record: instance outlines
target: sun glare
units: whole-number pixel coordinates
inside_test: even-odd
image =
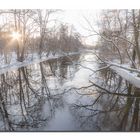
[[[21,34],[17,32],[12,32],[12,34],[11,35],[14,40],[18,40],[21,36]]]

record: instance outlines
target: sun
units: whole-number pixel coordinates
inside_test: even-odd
[[[11,35],[11,37],[15,40],[19,40],[21,36],[22,35],[18,32],[13,31]]]

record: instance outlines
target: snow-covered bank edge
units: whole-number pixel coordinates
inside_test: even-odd
[[[119,64],[115,62],[116,63],[112,62],[106,61],[103,60],[103,64],[104,62],[107,66],[101,68],[96,71],[98,71],[103,70],[107,68],[109,68],[114,71],[120,76],[131,84],[137,88],[140,88],[140,76],[139,78],[140,74],[140,70],[138,69],[131,68],[128,64]],[[92,50],[88,50],[89,53],[94,53],[96,55],[95,53],[98,53]]]
[[[113,70],[124,79],[133,85],[138,88],[140,88],[140,77],[137,77],[135,73],[131,73],[130,71],[117,67],[113,66],[109,67]]]
[[[0,69],[0,74],[3,74],[9,71],[12,71],[17,69],[23,67],[37,63],[38,63],[49,60],[54,59],[55,59],[68,56],[76,55],[77,53],[77,55],[83,52],[81,51],[77,52],[75,52],[67,54],[63,54],[49,57],[45,56],[44,56],[40,58],[39,57],[35,58],[32,60],[26,60],[22,62],[16,62],[5,66]]]
[[[127,81],[137,88],[140,88],[140,76],[139,78],[140,71],[138,69],[134,69],[129,67],[122,64],[110,63],[106,63],[109,65],[110,69],[114,71],[120,76]]]

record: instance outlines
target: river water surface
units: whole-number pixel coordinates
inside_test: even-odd
[[[10,71],[5,74],[2,74],[1,77],[3,83],[1,83],[1,90],[3,94],[4,99],[6,100],[5,103],[9,116],[6,120],[1,116],[1,131],[8,130],[9,124],[11,124],[14,131],[134,131],[139,131],[139,122],[137,118],[139,117],[139,98],[133,98],[125,96],[119,96],[115,94],[108,94],[107,91],[103,91],[96,86],[91,83],[93,82],[98,84],[107,89],[109,89],[115,93],[123,93],[127,94],[126,87],[121,87],[118,82],[122,81],[120,77],[116,78],[112,76],[110,71],[95,72],[100,66],[95,55],[91,53],[85,53],[79,54],[49,60],[39,63],[20,68],[18,70]],[[5,126],[6,121],[10,122]],[[108,79],[111,74],[111,80]]]

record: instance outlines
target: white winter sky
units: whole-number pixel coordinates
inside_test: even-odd
[[[89,45],[95,45],[98,38],[98,36],[97,35],[91,36],[90,35],[94,33],[90,31],[91,32],[87,31],[91,28],[90,27],[87,22],[86,19],[88,19],[88,20],[91,24],[94,29],[94,30],[98,31],[98,26],[97,22],[99,21],[99,17],[101,10],[97,9],[91,9],[93,10],[87,9],[59,9],[61,10],[57,12],[52,15],[51,14],[50,20],[55,19],[59,22],[57,23],[63,23],[68,25],[74,27],[75,31],[79,33],[80,33],[83,43],[85,43]],[[50,26],[55,24],[52,22],[50,22]],[[44,11],[45,13],[45,8]]]
[[[96,31],[98,31],[98,27],[97,25],[99,24],[97,24],[99,13],[100,15],[101,10],[97,10],[95,9],[91,10],[85,9],[64,9],[66,10],[61,9],[61,10],[55,13],[54,14],[50,19],[50,20],[52,19],[56,19],[61,22],[68,24],[69,26],[73,26],[76,32],[80,33],[83,43],[85,43],[89,45],[95,45],[98,38],[98,36],[97,35],[91,36],[89,35],[93,34],[93,32],[89,32],[88,29],[90,29],[90,28],[86,20],[84,19],[87,18],[92,25]],[[0,23],[6,20],[6,18],[3,18],[7,15],[1,15],[0,18]],[[55,24],[51,22],[50,21],[50,26]]]
[[[56,18],[61,24],[61,22],[66,23],[70,26],[73,26],[76,31],[77,32],[81,34],[83,43],[85,43],[89,45],[95,45],[98,38],[98,36],[97,35],[91,36],[90,35],[94,33],[87,30],[91,28],[89,26],[85,19],[86,17],[92,25],[96,31],[98,31],[98,27],[97,25],[99,24],[97,24],[99,13],[100,15],[101,10],[97,10],[95,9],[91,10],[87,9],[60,9],[62,10],[56,13],[55,12],[53,17],[52,15],[52,18]],[[2,22],[7,18],[3,18],[7,15],[1,15],[0,18],[0,22]]]
[[[98,30],[97,22],[98,20],[99,15],[101,11],[102,10],[95,10],[97,9],[90,10],[86,9],[82,10],[71,9],[69,10],[64,10],[64,12],[62,14],[62,18],[61,20],[69,24],[74,26],[77,32],[78,32],[83,36],[85,37],[82,37],[85,42],[90,45],[92,44],[96,44],[97,38],[99,37],[95,36],[86,37],[84,36],[89,36],[90,34],[94,34],[90,32],[86,29],[89,29],[90,28],[88,24],[84,18],[85,16],[88,19],[96,31]]]
[[[14,8],[21,9],[45,9],[66,9],[64,14],[63,15],[63,19],[64,21],[74,25],[77,31],[81,34],[85,36],[90,34],[82,27],[87,27],[87,25],[83,18],[83,16],[88,17],[86,18],[90,17],[90,22],[92,22],[95,29],[97,29],[96,23],[97,17],[98,14],[100,10],[95,10],[98,9],[133,9],[131,8],[139,9],[140,7],[139,5],[140,1],[138,0],[21,0],[3,0],[5,1],[1,1],[0,9],[4,9],[2,8],[9,9],[16,9]],[[86,42],[90,44],[94,44],[96,42],[97,38],[97,36],[93,36],[88,39],[86,39]]]

